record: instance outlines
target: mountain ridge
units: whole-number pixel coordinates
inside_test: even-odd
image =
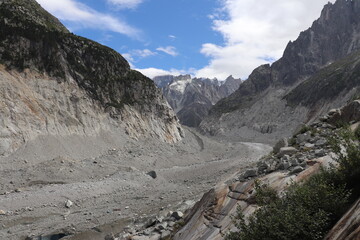
[[[164,95],[170,105],[174,110],[182,124],[192,127],[198,127],[202,119],[208,115],[209,109],[221,99],[228,96],[236,90],[242,82],[241,79],[236,79],[230,76],[224,81],[220,81],[215,78],[214,79],[204,78],[192,78],[191,75],[181,75],[176,77],[171,75],[157,76],[153,79],[159,88],[161,88]]]
[[[291,134],[299,124],[306,122],[308,111],[317,116],[333,107],[337,107],[346,102],[352,96],[347,96],[336,101],[331,101],[334,105],[328,104],[315,110],[299,105],[294,108],[289,107],[283,97],[294,88],[326,66],[360,49],[360,5],[359,1],[339,0],[334,3],[328,3],[324,8],[319,19],[315,21],[308,30],[301,32],[297,40],[288,44],[282,57],[271,65],[265,64],[255,69],[244,83],[234,93],[218,102],[210,111],[210,115],[201,122],[200,128],[203,132],[211,135],[228,136],[233,139],[237,137],[238,141],[242,139],[260,141],[265,141],[270,138],[276,141],[277,138]],[[287,119],[281,115],[292,116]],[[263,128],[271,130],[265,132]]]

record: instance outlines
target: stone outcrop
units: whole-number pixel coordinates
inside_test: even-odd
[[[323,167],[327,167],[334,164],[333,154],[331,148],[331,144],[326,140],[330,136],[336,136],[336,126],[319,121],[307,126],[305,126],[291,138],[286,140],[282,139],[273,153],[260,159],[257,165],[257,169],[251,168],[239,173],[239,177],[218,184],[215,188],[204,194],[202,199],[189,211],[184,220],[186,222],[185,226],[176,233],[174,239],[178,240],[207,239],[223,239],[224,234],[236,230],[231,217],[236,214],[237,208],[240,207],[245,218],[251,215],[258,207],[253,201],[253,197],[255,193],[255,180],[266,184],[279,193],[285,191],[289,185],[294,182],[300,182],[319,172]],[[358,239],[359,235],[359,201],[357,201],[353,207],[349,210],[328,235],[325,239],[350,239]],[[358,101],[354,101],[341,109],[357,109],[353,111],[349,110],[347,116],[354,116],[360,111],[355,106]],[[328,114],[335,112],[342,112],[339,110],[331,110]],[[285,147],[285,143],[289,143],[290,147]]]
[[[171,75],[164,76],[160,76],[153,79],[159,88],[161,88],[164,95],[167,100],[176,113],[181,123],[187,126],[193,127],[197,127],[205,116],[207,116],[210,108],[221,99],[228,96],[236,90],[237,90],[241,82],[241,79],[236,79],[230,76],[223,82],[213,79],[193,78],[189,75],[181,75],[176,77]]]
[[[121,55],[113,50],[90,40],[71,34],[59,21],[44,10],[33,0],[3,0],[0,5],[0,87],[2,93],[0,97],[1,112],[0,119],[0,154],[5,154],[16,149],[29,140],[39,135],[69,135],[73,134],[84,135],[95,135],[102,131],[112,131],[117,129],[135,138],[144,137],[154,137],[170,143],[176,142],[181,139],[182,130],[175,115],[152,81],[136,71],[130,69],[129,65]]]
[[[328,234],[325,238],[324,240],[342,240],[344,239],[349,240],[353,240],[360,239],[360,198],[343,217],[339,221]]]
[[[342,106],[355,94],[359,85],[358,76],[359,63],[360,37],[360,5],[359,1],[339,0],[334,3],[328,3],[324,8],[319,19],[315,21],[309,29],[301,33],[297,40],[288,44],[281,59],[271,65],[263,65],[254,70],[249,77],[234,93],[218,102],[210,111],[209,116],[199,125],[203,132],[213,135],[217,135],[234,139],[250,141],[265,141],[274,143],[279,138],[291,134],[300,123],[309,123],[332,108]]]
[[[223,184],[205,194],[201,200],[192,208],[185,220],[187,223],[181,230],[176,233],[174,239],[178,240],[207,239],[218,240],[223,239],[223,234],[236,229],[233,224],[232,217],[236,212],[237,207],[242,207],[244,216],[248,216],[256,210],[257,206],[252,204],[251,201],[254,191],[254,178],[247,181],[237,182],[230,185]],[[315,164],[297,175],[289,175],[285,172],[274,172],[259,178],[260,181],[266,183],[271,187],[278,191],[282,191],[286,188],[288,184],[306,179],[311,175],[319,171],[321,166],[327,159],[314,159]]]
[[[323,121],[325,121],[329,123],[334,125],[351,122],[356,122],[360,121],[360,100],[355,100],[348,105],[342,108],[333,110],[323,117]]]

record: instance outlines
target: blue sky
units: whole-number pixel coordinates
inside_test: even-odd
[[[121,19],[125,19],[132,26],[140,31],[139,36],[131,37],[122,34],[118,34],[99,29],[91,31],[87,29],[77,29],[74,25],[74,29],[77,34],[88,37],[109,46],[131,58],[133,64],[138,68],[145,68],[150,67],[170,69],[175,67],[181,69],[200,68],[206,64],[207,60],[199,51],[205,39],[212,42],[222,42],[222,35],[211,30],[211,20],[207,15],[213,12],[217,5],[211,0],[195,0],[191,8],[186,7],[192,0],[183,0],[177,1],[167,0],[145,1],[135,9],[122,9],[114,10],[113,6],[105,4],[104,1],[86,1],[87,5],[101,12],[107,12]],[[66,25],[72,28],[72,23],[65,21]],[[140,52],[146,49],[152,52]]]
[[[112,48],[121,53],[130,63],[132,67],[151,77],[164,74],[180,74],[189,73],[196,76],[224,79],[231,74],[237,77],[246,78],[254,68],[264,63],[272,62],[280,57],[288,41],[296,39],[300,31],[304,30],[311,26],[312,21],[319,17],[323,6],[328,0],[298,0],[203,0],[37,0],[42,6],[62,21],[72,32],[99,42]]]

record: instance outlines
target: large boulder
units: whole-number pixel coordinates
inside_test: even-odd
[[[301,134],[297,135],[296,140],[297,144],[301,144],[310,140],[311,138],[311,133],[309,132],[308,132]]]
[[[353,121],[358,122],[356,121],[360,121],[360,100],[356,100],[345,106],[339,110],[336,111],[334,110],[331,111],[331,114],[328,114],[329,116],[326,122],[336,125],[343,123],[347,123]]]
[[[280,148],[280,149],[277,155],[280,158],[286,155],[289,155],[290,156],[294,154],[298,151],[296,148],[292,147],[284,147]]]
[[[355,122],[360,121],[360,100],[356,100],[354,101],[348,105],[342,108],[342,117],[346,122],[357,121]]]
[[[277,142],[273,148],[273,150],[274,154],[275,154],[279,153],[280,149],[284,147],[288,147],[288,142],[287,138],[283,138],[281,139]]]
[[[157,178],[157,173],[155,171],[151,171],[146,174],[148,175],[154,179]]]
[[[289,174],[291,175],[299,173],[303,171],[304,169],[304,168],[300,166],[296,166]]]
[[[176,211],[172,213],[171,217],[173,217],[177,220],[179,220],[183,218],[184,214],[180,211]]]
[[[257,170],[255,169],[248,169],[243,175],[242,177],[246,179],[246,178],[255,177],[258,175],[257,172]]]

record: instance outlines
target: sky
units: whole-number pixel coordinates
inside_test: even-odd
[[[132,68],[138,70],[150,78],[160,75],[171,74],[175,75],[188,74],[198,77],[217,78],[222,81],[230,75],[239,78],[246,79],[255,68],[262,64],[274,62],[281,57],[288,42],[297,38],[300,32],[309,28],[314,20],[318,18],[324,5],[335,0],[207,0],[37,0],[43,7],[55,16],[73,33],[93,40],[110,47],[122,54],[129,62]]]

